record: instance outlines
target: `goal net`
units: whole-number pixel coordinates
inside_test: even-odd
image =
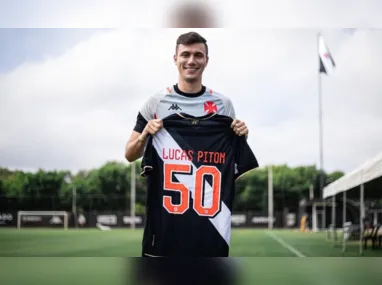
[[[19,230],[22,227],[39,227],[62,228],[67,229],[68,227],[68,213],[64,211],[19,211],[17,217],[17,226]]]

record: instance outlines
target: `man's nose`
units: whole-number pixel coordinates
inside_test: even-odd
[[[196,64],[195,63],[195,58],[192,54],[190,57],[189,55],[188,62],[186,62],[190,65]]]

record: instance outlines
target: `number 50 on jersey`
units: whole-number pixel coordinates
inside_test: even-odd
[[[166,163],[164,166],[164,190],[175,191],[180,194],[180,204],[174,204],[171,196],[164,194],[163,199],[163,206],[170,214],[184,214],[190,207],[190,201],[191,195],[193,192],[193,209],[198,215],[203,216],[212,217],[220,211],[221,187],[221,173],[216,166],[203,165],[196,169],[195,173],[192,173],[192,165],[186,164],[180,164]],[[205,176],[212,176],[212,186],[205,180]],[[175,174],[180,182],[175,182],[174,179]]]

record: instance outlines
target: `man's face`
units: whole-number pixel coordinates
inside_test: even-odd
[[[204,43],[198,43],[196,44],[188,45],[184,45],[180,44],[178,47],[177,53],[174,57],[174,61],[177,66],[179,73],[184,80],[191,83],[201,78],[203,72],[208,62],[208,58],[206,54],[206,49]]]

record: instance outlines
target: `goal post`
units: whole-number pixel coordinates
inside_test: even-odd
[[[51,219],[49,220],[49,224],[54,225],[63,225],[64,229],[68,229],[68,212],[62,211],[18,211],[17,218],[17,227],[19,230],[22,226],[22,222],[41,223],[42,221],[42,217],[51,216]],[[62,216],[63,220],[62,222],[61,218]]]

